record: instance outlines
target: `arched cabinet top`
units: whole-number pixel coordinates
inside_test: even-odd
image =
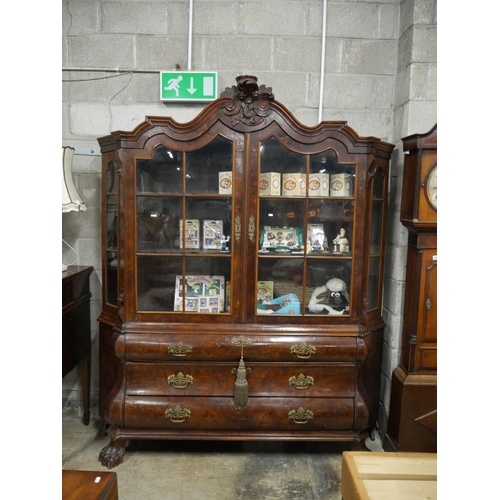
[[[98,139],[102,152],[109,152],[122,148],[142,148],[148,140],[154,136],[163,134],[176,141],[185,142],[197,139],[219,122],[229,129],[244,134],[259,132],[275,123],[282,129],[285,135],[298,142],[310,145],[324,143],[328,138],[330,143],[340,143],[345,151],[351,154],[370,154],[389,159],[394,146],[375,137],[362,137],[344,121],[324,121],[314,126],[307,126],[299,122],[284,105],[275,100],[271,87],[257,84],[257,77],[247,75],[237,77],[236,84],[220,93],[220,97],[206,106],[193,120],[181,124],[169,116],[149,116],[132,131],[117,131]]]

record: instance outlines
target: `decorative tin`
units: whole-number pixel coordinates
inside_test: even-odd
[[[306,192],[306,177],[305,173],[292,173],[288,174],[282,174],[282,196],[305,196]]]
[[[342,173],[340,174],[332,174],[330,177],[330,197],[351,197],[353,194],[353,175],[349,174]]]
[[[276,172],[270,172],[266,173],[260,173],[260,195],[263,196],[275,195],[279,196],[281,193],[281,174]]]

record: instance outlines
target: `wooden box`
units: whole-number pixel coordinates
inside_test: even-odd
[[[432,500],[437,499],[437,453],[412,453],[356,452],[344,452],[342,458],[341,491],[343,500],[373,500],[377,499],[392,500],[415,500],[419,499]]]

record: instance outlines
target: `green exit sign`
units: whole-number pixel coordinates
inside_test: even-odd
[[[160,72],[160,99],[163,101],[209,101],[217,98],[217,72],[196,72]]]

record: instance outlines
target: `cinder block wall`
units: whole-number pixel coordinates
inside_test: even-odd
[[[180,122],[191,120],[202,110],[203,104],[163,104],[159,99],[159,70],[188,70],[188,0],[62,0],[62,70],[63,85],[62,108],[62,145],[87,148],[88,154],[75,155],[73,166],[75,183],[88,208],[86,212],[63,214],[63,238],[77,250],[76,264],[95,266],[91,277],[92,355],[91,415],[97,419],[98,378],[97,361],[97,318],[101,307],[100,210],[101,166],[97,138],[116,130],[132,130],[148,115],[168,115]],[[322,120],[346,120],[362,136],[377,136],[398,146],[392,165],[390,202],[391,212],[384,299],[384,317],[387,323],[380,419],[382,432],[387,420],[391,374],[399,361],[406,236],[399,220],[402,157],[399,139],[411,133],[427,131],[436,122],[436,27],[435,0],[327,0],[327,32]],[[261,83],[272,87],[277,100],[283,103],[306,125],[315,125],[319,118],[323,0],[194,0],[191,70],[218,71],[218,92],[235,83],[236,75],[255,74]],[[63,417],[82,416],[82,407],[77,368],[63,380]],[[74,254],[63,246],[63,263],[72,263]]]

